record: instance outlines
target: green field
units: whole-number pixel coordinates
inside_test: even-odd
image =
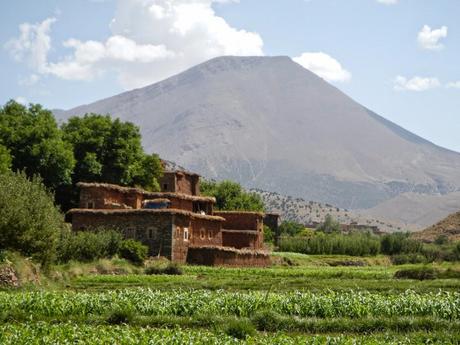
[[[87,274],[79,275],[62,284],[17,290],[0,290],[0,344],[81,344],[88,343],[111,344],[387,344],[460,344],[460,280],[458,276],[460,265],[453,263],[393,266],[386,257],[362,258],[339,256],[312,256],[278,253],[274,259],[277,264],[269,268],[218,268],[195,266],[182,266],[183,275],[154,275],[136,274],[114,275]],[[435,269],[439,276],[424,280],[395,279],[397,270],[420,270]]]

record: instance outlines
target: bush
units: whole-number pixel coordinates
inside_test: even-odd
[[[125,324],[129,324],[133,319],[133,314],[131,310],[129,309],[117,309],[110,313],[106,320],[108,324],[115,325]]]
[[[398,279],[404,279],[425,280],[429,280],[436,279],[440,275],[440,271],[436,269],[433,268],[423,267],[424,268],[407,269],[396,271],[394,277]]]
[[[168,275],[182,275],[183,273],[182,269],[175,263],[170,263],[165,267],[151,266],[146,268],[145,270],[145,274],[150,275],[159,275],[163,274]]]
[[[87,262],[102,258],[110,258],[118,253],[122,242],[122,236],[120,232],[113,230],[97,229],[93,231],[85,231],[73,232],[70,230],[63,231],[58,248],[58,262],[66,262],[73,260]]]
[[[119,253],[120,257],[128,260],[135,264],[142,264],[147,257],[148,247],[144,245],[137,241],[130,239],[121,242]]]
[[[275,332],[279,330],[282,322],[281,317],[279,314],[271,310],[262,310],[254,315],[252,318],[253,323],[259,331]]]
[[[56,249],[61,231],[65,228],[63,216],[55,206],[52,195],[44,186],[40,178],[36,177],[29,180],[24,173],[7,173],[0,175],[0,248],[9,249],[20,252],[23,256],[30,256],[44,265],[51,263],[54,259],[56,255]]]
[[[237,339],[244,340],[253,335],[257,332],[256,331],[253,325],[249,322],[245,320],[234,320],[230,322],[229,323],[225,329],[225,333],[230,336],[231,336]]]

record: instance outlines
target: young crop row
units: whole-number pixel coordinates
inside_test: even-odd
[[[78,292],[26,292],[14,294],[0,291],[0,310],[24,312],[33,315],[41,315],[54,317],[65,316],[79,316],[104,314],[117,309],[130,310],[139,315],[167,315],[184,316],[207,315],[232,315],[242,317],[249,317],[258,311],[269,310],[284,315],[307,317],[348,317],[352,318],[374,316],[430,316],[442,319],[456,320],[460,318],[460,292],[441,292],[420,294],[409,290],[403,293],[386,295],[361,291],[334,292],[330,291],[321,293],[305,292],[274,293],[255,291],[241,293],[235,292],[196,290],[182,290],[162,291],[140,288],[96,293]]]
[[[167,329],[143,328],[124,326],[112,326],[100,325],[96,326],[67,323],[63,324],[50,324],[43,322],[36,323],[14,324],[5,324],[0,326],[0,343],[4,345],[81,344],[99,344],[104,345],[121,344],[152,345],[156,344],[173,345],[187,344],[192,345],[198,344],[209,345],[231,345],[235,344],[264,345],[272,344],[287,345],[295,344],[316,345],[322,344],[337,345],[367,345],[390,344],[408,345],[413,344],[458,344],[460,337],[455,335],[418,333],[406,334],[380,334],[358,337],[351,335],[318,335],[314,336],[300,335],[290,336],[282,333],[270,334],[259,333],[244,340],[239,340],[220,332],[213,332],[202,330],[184,330],[179,328]]]

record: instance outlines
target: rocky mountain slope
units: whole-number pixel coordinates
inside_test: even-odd
[[[59,113],[60,118],[92,112],[106,113],[137,124],[141,128],[145,148],[179,164],[210,178],[235,180],[250,188],[258,188],[350,209],[370,209],[406,193],[414,193],[424,196],[448,195],[460,190],[460,154],[436,146],[377,115],[354,101],[340,91],[287,57],[221,57],[206,62],[161,82]],[[443,207],[436,204],[429,204],[430,208]]]
[[[450,215],[439,222],[433,225],[422,231],[413,234],[412,237],[428,242],[433,242],[441,235],[446,236],[449,240],[454,241],[460,240],[460,212],[457,212]]]

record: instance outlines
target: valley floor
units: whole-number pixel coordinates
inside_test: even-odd
[[[219,268],[195,266],[182,266],[182,275],[141,275],[139,269],[125,270],[131,274],[97,274],[83,269],[65,282],[38,287],[34,286],[14,290],[6,289],[0,291],[0,344],[11,344],[244,344],[460,344],[460,264],[444,263],[425,266],[415,265],[393,266],[386,257],[361,258],[340,256],[310,256],[298,254],[278,253],[274,257],[275,266],[268,268]],[[394,278],[397,271],[432,270],[440,272],[436,279],[416,280]]]

